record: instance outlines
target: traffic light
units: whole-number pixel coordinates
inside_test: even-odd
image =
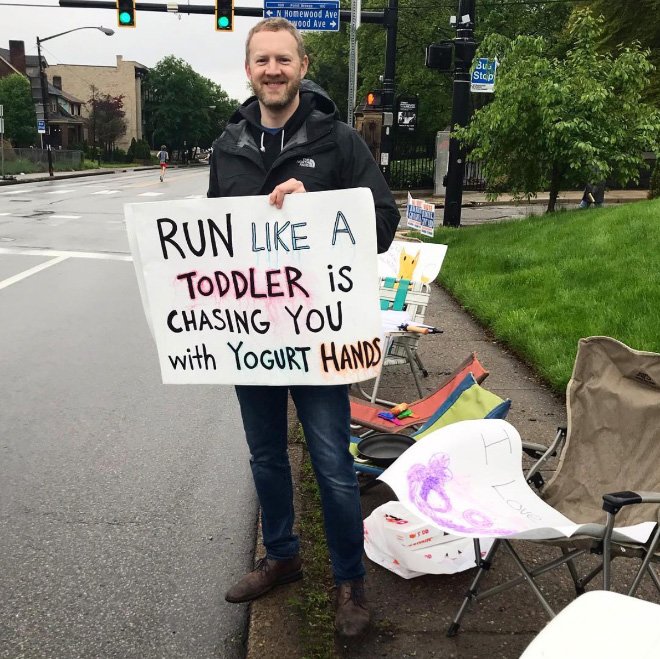
[[[234,0],[215,0],[215,27],[216,31],[227,32],[233,31],[234,9]]]
[[[367,108],[375,110],[376,109],[382,109],[382,90],[374,90],[368,92],[366,96],[366,104]]]
[[[129,27],[133,28],[136,27],[136,21],[135,0],[116,0],[118,25],[120,27]]]

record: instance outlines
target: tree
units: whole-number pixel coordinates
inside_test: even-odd
[[[635,41],[639,42],[643,48],[650,48],[650,53],[649,59],[655,68],[650,77],[650,83],[645,93],[646,99],[660,107],[660,47],[660,0],[637,0],[633,2],[626,0],[589,0],[594,15],[602,15],[604,19],[604,30],[601,42],[603,48],[611,51],[616,49],[619,44],[629,44]]]
[[[641,101],[651,69],[647,52],[633,44],[613,54],[597,52],[603,33],[602,20],[583,10],[573,15],[565,37],[570,46],[564,58],[552,57],[548,42],[540,37],[518,37],[511,42],[502,38],[486,40],[481,50],[497,53],[500,61],[493,102],[476,112],[468,127],[457,131],[457,137],[472,149],[472,156],[482,160],[486,179],[490,182],[503,183],[517,198],[534,196],[541,189],[550,189],[549,212],[554,210],[558,193],[563,186],[580,187],[586,183],[610,179],[622,185],[637,178],[643,162],[642,151],[656,148],[660,134],[660,112]]]
[[[118,138],[126,133],[127,128],[123,106],[123,95],[117,96],[112,96],[108,94],[98,94],[96,88],[92,86],[92,96],[88,102],[90,106],[90,124],[92,128],[94,143],[102,148],[107,154],[112,150]]]
[[[187,147],[199,146],[205,149],[219,136],[231,115],[238,106],[238,102],[230,98],[219,85],[195,72],[190,65],[180,58],[169,56],[161,60],[150,72],[145,82],[147,97],[145,112],[147,119],[147,135],[152,139],[152,145],[155,149],[162,143],[167,144],[171,150],[181,150],[185,142]]]
[[[38,138],[36,127],[37,118],[31,94],[30,84],[27,78],[19,74],[13,74],[0,79],[0,105],[4,106],[5,135],[15,147],[28,147],[34,145]]]
[[[457,1],[436,4],[414,0],[399,0],[399,9],[397,34],[396,93],[416,95],[420,98],[419,126],[418,132],[428,138],[448,125],[451,117],[452,93],[452,76],[427,69],[424,65],[426,46],[437,41],[454,39],[456,33],[449,23],[450,16],[456,13]],[[570,11],[570,6],[555,2],[523,4],[509,0],[490,0],[486,5],[477,4],[477,40],[493,32],[510,37],[523,34],[543,36],[555,43]],[[340,33],[305,33],[304,38],[310,59],[309,77],[323,87],[335,101],[342,117],[346,118],[347,102],[349,42],[347,24],[342,23]],[[369,90],[380,87],[379,76],[384,73],[385,30],[381,25],[363,24],[358,31],[358,103],[362,100]],[[382,10],[385,3],[381,0],[363,0],[362,10]]]

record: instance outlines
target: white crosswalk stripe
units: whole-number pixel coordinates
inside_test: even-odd
[[[0,212],[0,216],[8,216],[12,214],[8,212],[2,212],[1,214]]]
[[[59,190],[49,191],[48,194],[54,194],[52,195],[59,194],[65,194],[70,193],[75,191],[71,189],[65,189],[63,190]]]
[[[50,216],[51,219],[80,219],[81,215],[55,215],[55,214]]]
[[[164,194],[165,193],[159,192],[143,192],[145,193],[141,193],[137,196],[143,196],[147,197],[160,196]]]
[[[22,194],[32,192],[35,190],[33,189],[23,189],[21,185],[20,189],[12,190],[0,193],[1,194],[5,195],[9,195]]]
[[[206,198],[206,195],[189,195],[184,198],[186,199],[201,199]]]
[[[94,192],[91,194],[105,195],[109,195],[113,194],[118,193],[118,190],[101,190]]]

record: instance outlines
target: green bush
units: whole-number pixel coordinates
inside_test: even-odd
[[[660,165],[659,167],[656,161],[650,180],[648,196],[649,199],[660,198]]]

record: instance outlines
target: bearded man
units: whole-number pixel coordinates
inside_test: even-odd
[[[270,203],[281,209],[287,194],[361,187],[371,188],[375,207],[378,252],[387,251],[401,218],[391,192],[365,143],[355,131],[340,120],[336,106],[320,87],[304,79],[309,64],[300,32],[284,18],[262,20],[251,29],[246,40],[245,70],[255,95],[243,103],[213,146],[208,197],[269,195]],[[327,386],[235,386],[250,454],[251,469],[262,511],[262,527],[266,556],[225,594],[227,602],[249,602],[277,586],[303,578],[298,536],[294,533],[293,487],[287,449],[287,409],[289,392],[297,410],[320,490],[326,536],[337,590],[335,628],[343,637],[361,636],[370,622],[364,592],[363,529],[359,490],[350,451],[350,409],[347,385]]]

